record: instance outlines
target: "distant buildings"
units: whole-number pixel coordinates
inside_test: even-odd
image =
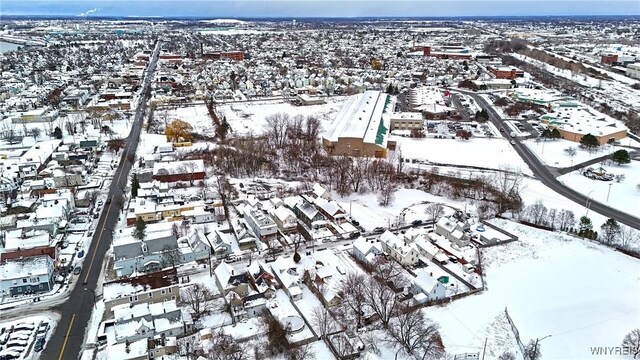
[[[627,65],[626,70],[626,75],[632,78],[636,79],[640,79],[640,61],[639,63],[635,63]]]

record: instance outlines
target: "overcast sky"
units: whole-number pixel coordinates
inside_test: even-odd
[[[539,15],[640,15],[640,0],[415,0],[411,1],[401,0],[241,0],[232,1],[224,0],[91,0],[80,1],[58,0],[0,0],[0,14],[7,15],[76,15],[99,16],[184,16],[209,17],[213,18],[228,17],[424,17],[453,16],[516,16]]]

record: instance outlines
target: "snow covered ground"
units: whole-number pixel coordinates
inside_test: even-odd
[[[561,176],[558,179],[569,187],[575,189],[585,195],[590,195],[591,199],[602,203],[640,218],[640,192],[635,188],[640,182],[640,161],[633,161],[629,164],[619,165],[602,166],[608,173],[616,175],[621,174],[626,178],[620,182],[594,180],[584,176],[577,171],[572,172]],[[592,167],[597,168],[601,166],[597,164]]]
[[[408,208],[405,212],[404,223],[409,223],[414,220],[418,219],[425,220],[427,216],[424,213],[425,202],[436,202],[441,203],[458,208],[465,208],[465,203],[461,201],[455,201],[433,195],[417,189],[403,189],[398,190],[395,195],[395,200],[389,207],[383,207],[378,204],[377,198],[377,194],[373,193],[363,194],[353,194],[342,198],[334,192],[332,195],[333,199],[338,202],[345,211],[350,212],[353,218],[361,223],[359,224],[369,231],[376,227],[394,225],[398,222],[402,224],[402,219],[397,218],[403,210]],[[450,209],[446,208],[444,212],[450,212]]]
[[[419,159],[436,163],[483,167],[493,169],[499,169],[507,166],[521,171],[526,174],[533,174],[506,139],[496,138],[492,139],[482,138],[472,138],[466,141],[459,139],[418,139],[390,136],[390,140],[396,140],[403,158],[412,159]]]
[[[232,129],[235,134],[243,134],[251,132],[256,133],[261,133],[265,127],[265,118],[270,115],[280,112],[285,113],[292,117],[299,115],[308,116],[313,115],[319,118],[324,129],[333,121],[335,116],[342,106],[347,97],[331,97],[326,99],[327,103],[322,105],[300,106],[295,106],[282,100],[276,101],[267,101],[236,103],[221,105],[217,107],[218,112],[225,116]]]
[[[606,144],[600,147],[595,151],[590,151],[580,148],[580,144],[572,141],[562,139],[543,141],[545,140],[530,139],[522,141],[542,162],[550,166],[563,168],[582,163],[592,159],[604,156],[623,148]],[[563,150],[571,147],[576,149],[576,155],[572,158]],[[629,145],[634,146],[638,145],[631,139],[623,139],[622,144],[626,146]]]
[[[484,251],[484,262],[488,289],[484,293],[462,299],[441,307],[430,307],[425,310],[426,315],[439,323],[445,346],[450,353],[479,352],[487,338],[487,353],[494,359],[504,348],[515,348],[500,338],[510,329],[496,319],[508,306],[509,313],[518,328],[523,341],[553,335],[541,342],[541,349],[545,359],[581,359],[592,358],[589,346],[618,346],[626,333],[637,327],[640,310],[637,296],[640,292],[640,261],[604,247],[565,235],[548,232],[501,220],[493,220],[494,223],[519,236],[521,241],[501,246],[489,248]]]

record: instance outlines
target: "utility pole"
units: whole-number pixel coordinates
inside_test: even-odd
[[[488,338],[485,338],[485,341],[483,349],[482,360],[484,360],[486,351],[487,342]]]

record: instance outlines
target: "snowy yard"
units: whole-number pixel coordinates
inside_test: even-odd
[[[590,346],[618,346],[626,333],[638,326],[640,311],[637,299],[640,289],[639,273],[640,261],[604,247],[568,236],[530,228],[507,221],[493,220],[494,223],[519,236],[521,241],[486,249],[484,253],[484,263],[486,271],[487,291],[478,295],[465,298],[442,307],[430,307],[425,310],[426,315],[439,323],[444,342],[449,353],[479,352],[488,337],[487,354],[494,358],[506,348],[516,349],[502,338],[508,331],[503,321],[496,322],[496,318],[502,315],[506,306],[519,331],[523,342],[540,337],[553,335],[540,344],[545,358],[554,359],[568,359],[591,358]]]
[[[559,180],[569,187],[578,191],[596,201],[607,205],[637,217],[640,217],[640,192],[635,188],[640,182],[640,161],[633,161],[629,164],[621,165],[602,166],[607,172],[615,175],[622,174],[626,178],[619,183],[615,181],[606,181],[594,180],[584,176],[577,171],[572,172],[559,177]],[[597,168],[601,166],[597,164],[591,167]]]
[[[425,202],[436,202],[459,208],[464,208],[464,202],[451,200],[430,194],[420,190],[403,188],[398,190],[395,195],[395,200],[389,207],[383,207],[378,204],[377,198],[377,194],[371,193],[362,195],[357,194],[341,197],[335,193],[331,195],[341,206],[347,212],[351,211],[352,217],[359,222],[362,227],[369,231],[376,227],[382,226],[387,227],[396,223],[398,217],[403,209],[408,208],[404,220],[406,224],[418,219],[425,220],[428,216],[424,214]],[[449,209],[444,211],[448,213]]]
[[[493,169],[499,169],[503,167],[510,167],[521,171],[526,174],[532,174],[528,167],[506,139],[498,138],[491,139],[483,138],[472,138],[467,141],[459,139],[417,139],[391,136],[389,140],[396,140],[403,158],[410,159],[420,159],[435,163],[482,167]]]

